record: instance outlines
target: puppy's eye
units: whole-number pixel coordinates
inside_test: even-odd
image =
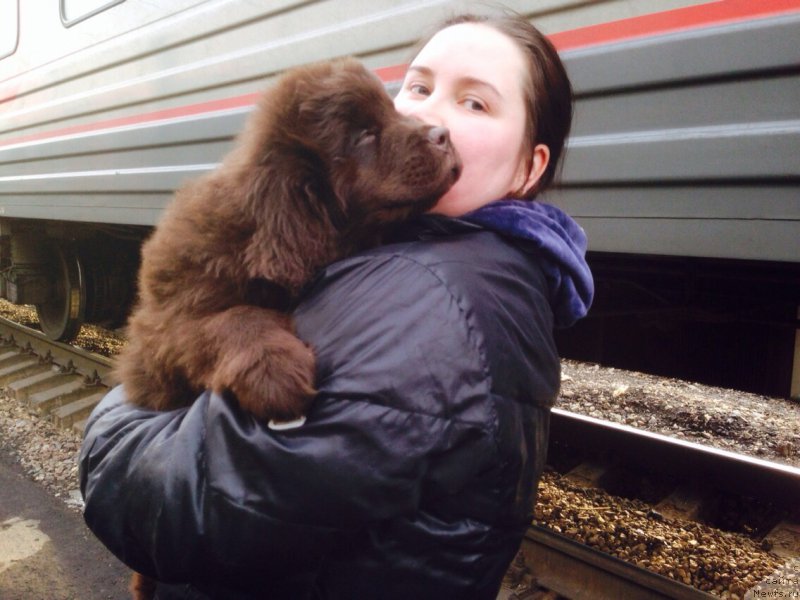
[[[377,140],[377,132],[372,129],[367,129],[359,132],[355,139],[355,146],[359,147],[372,144]]]

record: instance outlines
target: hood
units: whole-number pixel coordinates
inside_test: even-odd
[[[507,199],[493,202],[465,215],[460,218],[506,236],[526,241],[527,246],[544,258],[543,267],[551,288],[551,303],[554,313],[556,327],[568,327],[587,314],[593,298],[594,290],[593,278],[585,258],[587,243],[585,232],[572,218],[555,206],[540,202]]]

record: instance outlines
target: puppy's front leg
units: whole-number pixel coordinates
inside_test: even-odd
[[[280,312],[249,305],[233,307],[205,319],[204,332],[217,357],[211,379],[204,383],[217,392],[231,390],[243,408],[260,419],[293,420],[305,414],[315,394],[314,383],[315,363],[313,353],[294,333],[291,317]]]

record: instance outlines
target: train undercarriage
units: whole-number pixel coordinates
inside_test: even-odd
[[[123,325],[136,294],[135,274],[138,270],[139,249],[150,228],[141,227],[83,224],[21,219],[0,219],[0,295],[13,303],[35,305],[42,330],[50,339],[67,342],[76,336],[82,324],[87,322],[113,328]]]
[[[793,263],[717,260],[682,257],[654,257],[590,253],[589,259],[596,279],[597,294],[588,318],[569,330],[556,332],[561,356],[776,396],[800,396],[800,329],[797,314],[800,291],[800,269]],[[0,222],[0,295],[15,304],[35,305],[42,331],[53,340],[70,342],[85,322],[113,329],[123,326],[136,296],[136,282],[141,244],[152,231],[151,227],[2,218]]]

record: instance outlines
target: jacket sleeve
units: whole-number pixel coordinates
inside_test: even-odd
[[[318,395],[304,426],[277,432],[243,412],[229,399],[206,391],[188,408],[158,413],[128,405],[121,386],[110,392],[89,418],[80,457],[80,476],[87,525],[111,551],[132,568],[164,581],[210,581],[312,570],[323,555],[371,522],[414,512],[423,496],[454,489],[495,455],[488,417],[471,398],[486,397],[486,381],[480,344],[464,321],[464,309],[428,269],[401,257],[381,256],[334,267],[295,313],[299,335],[312,344],[317,356]],[[470,461],[460,455],[468,447]]]

